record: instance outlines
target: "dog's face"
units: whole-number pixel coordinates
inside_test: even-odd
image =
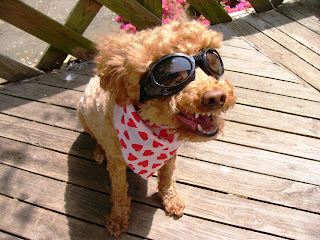
[[[111,92],[114,98],[116,104],[122,106],[130,104],[134,104],[142,118],[152,124],[169,126],[172,132],[176,132],[181,140],[196,141],[205,141],[214,138],[222,131],[223,125],[223,120],[219,115],[235,105],[235,98],[233,94],[233,86],[226,80],[218,80],[213,76],[207,75],[200,67],[196,67],[195,72],[195,79],[178,92],[171,95],[154,98],[143,103],[139,102],[140,96],[140,82],[151,65],[162,57],[172,53],[182,53],[193,56],[199,54],[200,50],[208,48],[216,49],[221,45],[222,35],[211,30],[202,24],[194,21],[189,22],[176,22],[149,30],[144,31],[134,34],[119,34],[117,38],[110,38],[100,45],[100,52],[96,60],[98,64],[98,73],[101,80],[101,87]]]

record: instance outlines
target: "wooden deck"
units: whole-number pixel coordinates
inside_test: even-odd
[[[131,225],[128,232],[119,239],[320,239],[320,94],[316,89],[320,81],[319,67],[320,61],[320,21],[316,16],[301,10],[305,5],[286,5],[279,10],[242,18],[227,24],[214,25],[215,29],[224,32],[226,40],[222,49],[222,56],[227,70],[225,76],[236,86],[237,106],[225,115],[226,123],[224,135],[215,141],[198,144],[184,144],[179,151],[178,164],[176,172],[177,188],[187,205],[184,216],[178,220],[165,215],[156,191],[156,176],[146,182],[128,170],[132,203]],[[93,161],[94,142],[89,135],[83,132],[76,116],[76,105],[92,73],[93,63],[87,62],[65,70],[57,71],[16,84],[9,85],[0,89],[0,190],[0,239],[111,239],[104,226],[106,221],[105,217],[110,211],[110,183],[106,168]],[[302,36],[311,31],[313,37],[299,40],[284,28],[289,25],[278,22],[276,26],[261,22],[268,18],[268,14],[279,16],[297,27],[295,33]],[[299,12],[299,19],[294,19],[282,13],[290,10]],[[268,28],[256,30],[258,23]],[[285,40],[291,41],[290,46],[280,41]],[[289,56],[300,61],[294,64]],[[262,44],[255,39],[262,39],[266,42]],[[235,29],[243,35],[238,37]],[[242,23],[242,29],[236,28]],[[294,53],[292,47],[298,48]],[[272,61],[266,56],[272,56]],[[253,45],[262,52],[257,51]]]

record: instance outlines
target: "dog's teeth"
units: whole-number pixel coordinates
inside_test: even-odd
[[[199,117],[199,113],[195,113],[195,117],[198,118]]]
[[[197,125],[198,131],[201,131],[202,133],[203,130],[200,124]]]

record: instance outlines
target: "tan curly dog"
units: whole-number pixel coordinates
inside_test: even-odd
[[[130,203],[131,199],[127,194],[128,186],[126,177],[127,165],[131,169],[145,178],[152,176],[156,171],[158,179],[158,190],[164,206],[169,215],[182,216],[185,204],[176,191],[173,173],[175,168],[176,150],[182,141],[207,141],[215,138],[222,132],[224,121],[219,115],[235,105],[235,99],[233,92],[233,86],[226,80],[217,78],[223,68],[214,50],[221,46],[222,35],[195,21],[179,21],[132,34],[122,32],[101,41],[98,48],[99,52],[96,58],[97,66],[97,75],[91,79],[80,102],[78,109],[79,118],[85,130],[98,141],[94,158],[100,163],[107,159],[107,167],[112,185],[111,199],[113,206],[110,214],[107,218],[107,230],[116,237],[129,229]],[[137,131],[131,133],[127,128]],[[207,53],[203,51],[210,49]]]

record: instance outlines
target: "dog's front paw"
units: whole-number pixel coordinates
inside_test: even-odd
[[[173,215],[180,217],[184,214],[185,204],[183,200],[177,194],[174,196],[170,196],[172,197],[166,196],[162,196],[163,204],[167,213],[171,216],[175,216]]]
[[[110,215],[108,216],[107,217],[107,224],[106,226],[109,233],[117,238],[122,234],[122,233],[127,231],[129,227],[129,217],[118,217]]]

